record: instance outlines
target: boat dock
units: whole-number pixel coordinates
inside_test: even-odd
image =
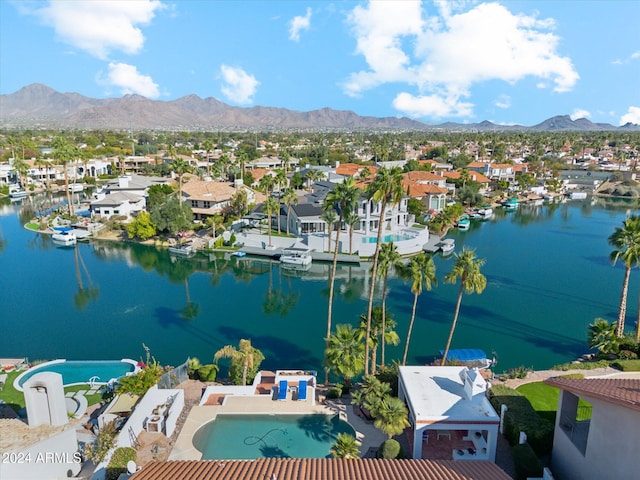
[[[282,255],[284,248],[275,248],[269,249],[258,247],[244,246],[239,249],[240,252],[244,252],[248,255],[260,256],[275,259],[279,258]],[[312,251],[311,256],[313,261],[329,262],[333,262],[333,253]],[[358,255],[342,254],[338,254],[337,262],[342,263],[350,263],[355,264],[360,263],[360,258]]]
[[[442,239],[439,236],[435,235],[430,235],[429,238],[428,242],[424,244],[423,248],[423,252],[424,251],[428,253],[434,253],[440,250],[441,249],[441,245],[440,244]]]

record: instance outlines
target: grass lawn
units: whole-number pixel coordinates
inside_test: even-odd
[[[23,392],[16,390],[13,385],[14,380],[24,371],[14,371],[9,373],[4,387],[0,392],[0,399],[17,412],[21,409],[25,407],[25,402]],[[96,404],[104,400],[103,395],[104,394],[98,393],[91,395],[85,395],[89,406]],[[76,392],[82,390],[90,390],[89,384],[82,384],[66,387],[64,389],[65,394],[69,392]]]
[[[526,397],[540,416],[549,420],[555,422],[557,408],[559,396],[559,389],[548,385],[542,382],[534,382],[522,385],[516,389]],[[578,403],[578,407],[589,407],[590,405],[581,398]]]

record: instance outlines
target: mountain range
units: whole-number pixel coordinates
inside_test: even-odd
[[[249,129],[270,130],[302,129],[311,130],[406,130],[487,132],[494,131],[640,131],[640,125],[629,124],[619,127],[604,123],[594,123],[585,118],[573,120],[567,115],[553,117],[533,126],[509,125],[500,125],[485,121],[479,123],[465,124],[450,122],[434,125],[407,118],[361,116],[353,112],[328,108],[304,112],[274,107],[257,106],[251,107],[237,107],[226,104],[212,97],[202,98],[193,94],[170,101],[151,100],[139,95],[129,94],[119,98],[95,99],[76,93],[62,93],[42,84],[31,84],[11,94],[0,95],[0,125],[4,128],[63,128],[137,130],[245,130]]]

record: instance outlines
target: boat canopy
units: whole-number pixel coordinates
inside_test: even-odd
[[[455,360],[463,362],[469,362],[487,359],[486,353],[480,349],[453,349],[449,350],[447,358],[449,360]],[[440,355],[444,355],[444,350],[440,350]]]

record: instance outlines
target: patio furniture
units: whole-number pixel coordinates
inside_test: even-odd
[[[307,381],[305,380],[300,380],[298,390],[298,400],[306,400],[307,398]]]
[[[278,395],[277,399],[280,400],[286,400],[287,393],[288,387],[288,383],[286,380],[282,380],[279,382]]]

